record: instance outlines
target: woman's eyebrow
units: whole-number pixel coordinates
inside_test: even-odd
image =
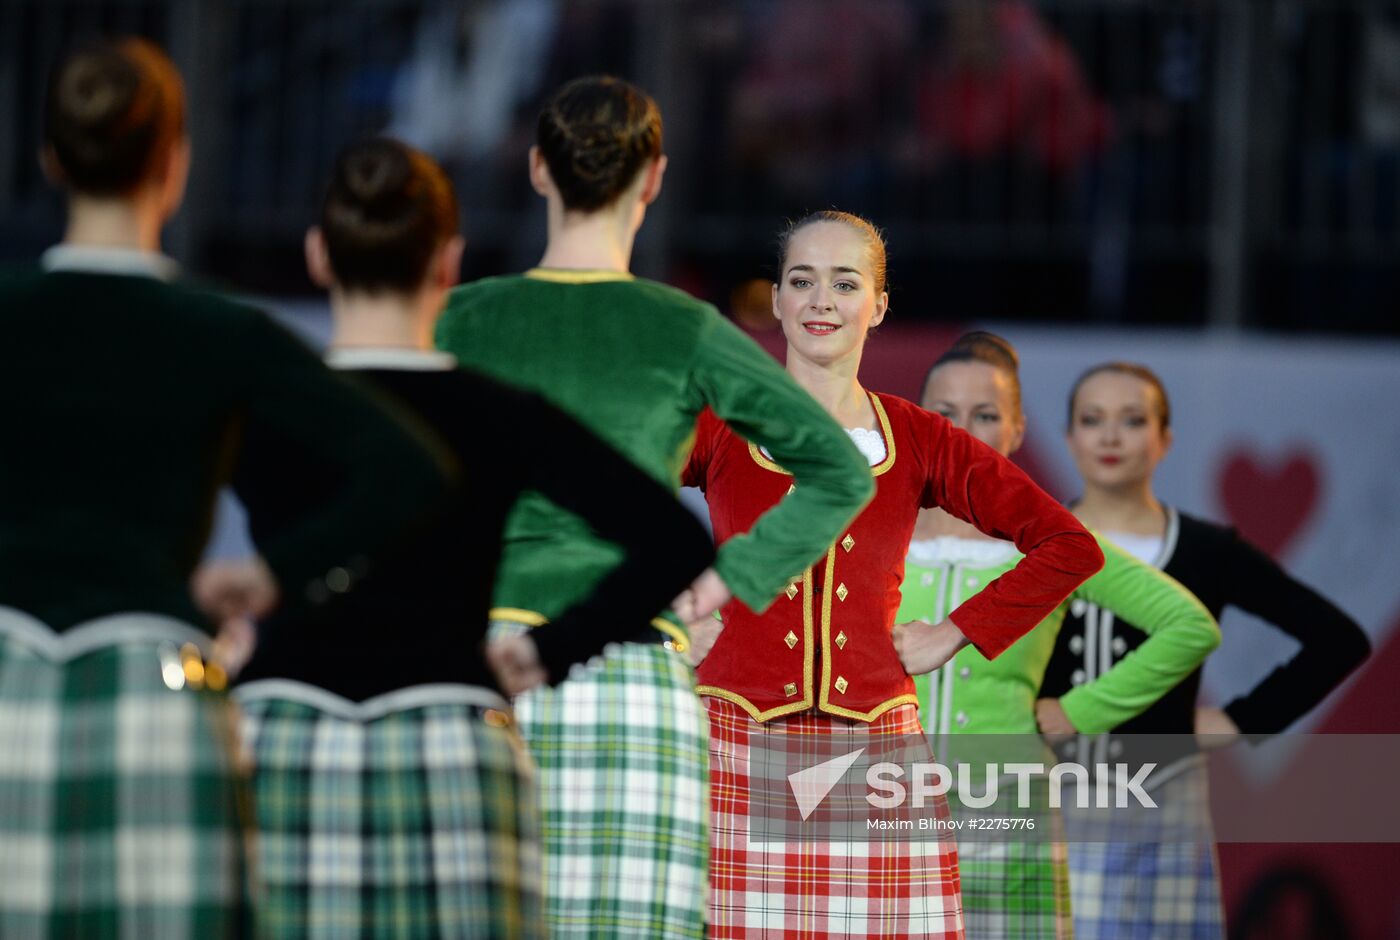
[[[794,264],[787,269],[787,273],[798,271],[816,273],[816,267],[812,265],[803,263],[804,264]],[[843,266],[836,266],[830,269],[837,273],[850,274],[854,274],[858,276],[864,276],[861,270],[853,267]]]

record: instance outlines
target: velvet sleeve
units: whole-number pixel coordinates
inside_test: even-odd
[[[1224,709],[1241,731],[1250,734],[1279,733],[1319,703],[1368,657],[1371,643],[1355,621],[1327,599],[1289,575],[1266,554],[1230,530],[1217,566],[1228,573],[1226,601],[1278,627],[1300,643],[1300,649],[1247,693],[1231,701]]]
[[[1103,566],[1103,556],[1096,541],[1073,516],[1006,458],[938,415],[924,412],[924,456],[929,468],[922,506],[937,506],[995,538],[1012,541],[1025,558],[951,613],[949,618],[985,657],[993,659],[1047,616],[1078,586]]]
[[[582,599],[556,618],[531,631],[551,683],[566,679],[570,666],[599,653],[605,645],[634,637],[639,627],[657,617],[713,560],[714,550],[707,531],[676,496],[566,414],[533,394],[520,393],[511,414],[514,425],[530,429],[528,434],[511,436],[521,442],[521,469],[526,485],[587,522],[599,536],[621,547],[623,560]]]
[[[714,314],[701,339],[691,379],[701,400],[738,435],[763,447],[794,479],[795,489],[762,515],[748,532],[729,538],[719,549],[715,567],[733,594],[756,613],[763,613],[788,580],[819,558],[874,495],[874,482],[867,462],[841,428],[774,360],[736,327]]]
[[[1077,732],[1091,734],[1106,732],[1141,713],[1193,671],[1220,642],[1219,626],[1202,603],[1178,581],[1137,559],[1100,537],[1098,541],[1105,558],[1104,568],[1077,588],[1072,596],[1089,601],[1140,628],[1149,637],[1099,677],[1066,693],[1059,701]]]

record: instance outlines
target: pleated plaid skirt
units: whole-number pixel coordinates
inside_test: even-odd
[[[806,712],[765,723],[756,722],[737,705],[716,697],[705,697],[710,722],[711,804],[713,823],[710,916],[712,940],[842,938],[963,938],[957,847],[949,834],[920,841],[896,839],[862,842],[757,842],[750,839],[750,748],[762,735],[922,735],[915,705],[897,706],[867,725]],[[949,818],[945,802],[935,812],[940,819]]]
[[[228,702],[224,695],[207,690],[198,646],[209,638],[178,621],[146,613],[105,617],[58,634],[23,612],[0,607],[0,936],[10,940],[69,937],[119,937],[146,940],[241,937],[247,925],[244,855]]]
[[[1110,814],[1106,817],[1079,810],[1066,800],[1065,820],[1068,837],[1073,919],[1078,940],[1119,940],[1142,937],[1154,940],[1222,940],[1226,933],[1214,842],[1211,836],[1208,778],[1205,761],[1192,757],[1187,764],[1167,780],[1147,791],[1160,806],[1160,812],[1135,814],[1129,827]],[[1196,833],[1196,838],[1183,837],[1183,833]]]
[[[1074,936],[1071,914],[1070,891],[1066,845],[1062,842],[973,841],[965,838],[958,846],[964,917],[968,937],[978,940],[1015,940],[1037,938],[1064,940]]]
[[[515,699],[516,717],[538,767],[544,826],[547,913],[551,938],[699,938],[704,936],[704,910],[709,852],[706,721],[694,687],[694,672],[681,655],[656,644],[623,643],[611,647],[604,655],[574,668],[568,679],[554,687],[537,689]],[[495,630],[523,629],[520,625],[497,622]]]
[[[502,701],[498,710],[467,702],[460,686],[421,686],[365,703],[351,703],[303,685],[269,680],[238,689],[243,745],[252,767],[257,840],[254,875],[258,936],[275,938],[447,938],[531,940],[545,936],[542,914],[539,832],[533,789],[533,768]]]

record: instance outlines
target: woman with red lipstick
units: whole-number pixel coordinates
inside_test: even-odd
[[[1160,764],[1145,785],[1161,805],[1174,809],[1179,821],[1190,816],[1207,839],[1071,841],[1070,852],[1072,907],[1076,936],[1086,938],[1150,935],[1155,938],[1221,936],[1223,915],[1209,822],[1205,768],[1198,754],[1184,750],[1174,755],[1140,753],[1142,741],[1189,741],[1194,731],[1216,746],[1240,736],[1280,732],[1317,704],[1369,655],[1369,642],[1360,627],[1336,606],[1291,576],[1232,529],[1196,519],[1162,503],[1152,492],[1152,475],[1172,444],[1170,404],[1163,384],[1150,369],[1133,363],[1105,363],[1089,369],[1076,382],[1070,396],[1067,441],[1085,488],[1072,510],[1080,521],[1171,576],[1196,594],[1217,620],[1225,607],[1232,604],[1278,626],[1302,645],[1293,658],[1223,708],[1196,708],[1199,668],[1140,715],[1092,744],[1102,750],[1088,759]],[[1060,632],[1036,711],[1043,732],[1074,732],[1058,697],[1097,679],[1139,647],[1147,634],[1093,603],[1075,611]],[[1074,815],[1067,811],[1071,840],[1076,836]]]
[[[886,315],[885,248],[878,230],[860,217],[827,210],[792,224],[780,242],[780,279],[773,289],[773,306],[787,339],[786,371],[840,423],[865,455],[876,482],[876,497],[815,565],[803,572],[765,612],[731,601],[722,611],[724,628],[697,672],[711,726],[712,870],[711,937],[735,939],[800,928],[804,937],[868,935],[873,924],[894,937],[964,936],[953,842],[750,842],[750,750],[809,742],[812,736],[921,734],[912,676],[939,667],[968,642],[994,658],[1048,614],[1104,561],[1091,535],[1009,461],[942,418],[901,399],[864,390],[856,377],[867,333]],[[895,624],[905,553],[920,507],[939,506],[991,535],[1015,542],[1026,558],[938,624]],[[760,515],[789,492],[793,479],[763,449],[742,441],[709,412],[702,414],[684,482],[704,489],[718,541],[742,537]]]

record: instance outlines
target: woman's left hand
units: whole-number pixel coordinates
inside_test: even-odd
[[[969,641],[951,620],[946,619],[935,626],[921,621],[898,624],[892,629],[891,638],[904,670],[911,676],[928,673],[950,661],[962,647],[968,645]]]
[[[710,652],[724,628],[724,622],[712,615],[687,624],[687,630],[690,642],[686,652],[687,659],[692,667],[698,667]]]

